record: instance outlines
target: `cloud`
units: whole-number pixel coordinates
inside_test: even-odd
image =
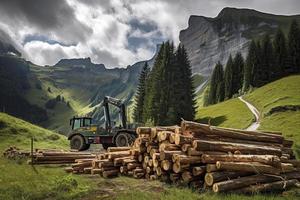
[[[7,33],[18,48],[26,58],[38,64],[43,65],[48,64],[53,65],[62,58],[87,57],[91,57],[92,62],[103,63],[108,67],[124,67],[135,62],[151,58],[156,49],[156,44],[166,40],[173,40],[175,44],[179,42],[178,36],[179,31],[187,27],[188,19],[190,15],[201,15],[210,17],[214,17],[225,7],[253,8],[265,12],[290,15],[299,13],[300,7],[300,0],[212,0],[208,1],[204,0],[130,0],[28,0],[2,0],[0,3],[0,29]]]

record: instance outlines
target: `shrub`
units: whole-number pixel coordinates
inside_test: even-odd
[[[78,183],[75,179],[70,176],[68,176],[61,178],[62,177],[57,177],[54,181],[54,186],[53,186],[54,188],[53,189],[57,191],[63,192],[67,192],[73,190],[71,189],[76,189],[78,185]]]

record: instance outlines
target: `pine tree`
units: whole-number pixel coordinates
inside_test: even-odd
[[[210,104],[214,104],[224,100],[224,73],[222,64],[219,62],[218,62],[215,67],[212,74],[210,83],[209,98],[208,103]]]
[[[288,38],[288,44],[289,56],[291,60],[291,63],[293,71],[291,72],[295,73],[299,73],[300,71],[300,30],[297,22],[296,21],[294,19],[290,27]]]
[[[261,71],[259,81],[259,86],[265,85],[275,79],[275,77],[274,73],[270,73],[275,69],[273,69],[274,63],[273,49],[272,44],[270,38],[268,34],[266,34],[263,39],[262,42],[262,48],[260,56],[261,66],[260,65]]]
[[[233,94],[239,93],[239,90],[242,88],[244,75],[243,76],[244,66],[244,60],[240,52],[239,52],[235,55],[233,63],[233,75],[232,90]]]
[[[143,112],[146,90],[146,82],[148,75],[149,72],[148,63],[146,62],[140,74],[139,81],[135,97],[135,104],[133,116],[135,121],[141,123],[143,122]]]
[[[273,77],[276,79],[280,78],[286,75],[285,70],[286,72],[287,64],[287,53],[286,40],[284,35],[281,29],[278,29],[277,34],[276,32],[275,38],[273,43],[274,51],[274,60],[275,60],[274,64]]]
[[[196,106],[195,97],[195,89],[193,84],[191,66],[188,57],[187,53],[183,45],[179,45],[176,51],[176,60],[175,69],[173,69],[174,75],[174,80],[172,80],[174,84],[174,93],[174,97],[170,97],[174,100],[175,114],[176,114],[174,122],[179,123],[182,117],[183,118],[187,120],[193,120],[195,115],[195,104]]]
[[[226,64],[224,76],[225,93],[225,99],[230,99],[232,97],[233,93],[233,60],[231,55],[230,55]]]
[[[256,71],[255,73],[256,67],[254,67],[258,64],[257,57],[257,49],[256,44],[254,40],[252,40],[248,50],[248,52],[245,65],[244,75],[243,86],[243,90],[244,92],[248,90],[251,84],[253,87],[253,78],[256,73]]]
[[[161,83],[161,79],[160,74],[162,74],[162,69],[163,55],[165,47],[165,43],[164,42],[161,46],[157,56],[155,60],[153,68],[152,68],[146,81],[146,92],[144,105],[143,112],[143,121],[148,124],[155,125],[157,122],[157,114],[159,109],[158,107],[158,103],[160,98],[160,94],[159,92]]]
[[[261,65],[262,61],[261,58],[262,50],[260,42],[257,42],[256,45],[256,64],[254,64],[253,69],[252,75],[253,73],[252,80],[252,86],[257,87],[261,86],[260,80],[262,72],[262,66],[261,68],[262,63]]]

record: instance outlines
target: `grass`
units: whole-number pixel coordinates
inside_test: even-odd
[[[245,99],[255,105],[258,109],[263,115],[267,114],[272,108],[280,106],[293,105],[300,105],[300,75],[296,75],[292,76],[286,77],[266,85],[262,87],[257,89],[253,92],[245,96]]]
[[[245,128],[249,126],[252,122],[254,118],[252,114],[249,110],[245,104],[238,99],[231,99],[218,104],[213,105],[206,107],[201,107],[197,110],[196,119],[198,121],[204,123],[208,123],[210,120],[210,124],[213,125],[225,127],[238,128]]]
[[[69,175],[64,172],[61,166],[32,166],[27,164],[25,160],[15,159],[17,160],[9,160],[1,156],[0,157],[0,199],[10,200],[11,199],[70,199],[79,198],[86,194],[96,186],[90,183],[88,179],[78,176]],[[34,136],[34,148],[51,148],[68,149],[68,140],[63,136],[53,132],[34,125],[3,113],[0,113],[0,153],[10,146],[15,146],[28,151],[30,147],[30,138]]]
[[[74,199],[93,200],[104,199],[127,200],[151,200],[160,199],[173,200],[177,199],[194,200],[206,199],[211,200],[216,200],[220,199],[227,200],[259,200],[270,199],[279,200],[296,199],[295,191],[287,196],[277,195],[257,195],[251,196],[228,194],[214,194],[210,192],[198,192],[190,188],[170,185],[157,181],[148,181],[144,179],[136,179],[125,177],[119,177],[112,179],[105,179],[98,176],[65,174],[62,165],[40,166],[33,166],[26,164],[26,160],[9,160],[0,156],[0,199],[11,200],[17,200],[22,199],[26,200],[37,199]],[[65,137],[53,132],[31,124],[3,113],[0,113],[0,152],[9,146],[14,145],[23,149],[29,149],[29,143],[31,135],[35,137],[35,146],[39,148],[53,148],[68,149],[68,143]],[[54,141],[51,139],[54,135],[60,137]]]

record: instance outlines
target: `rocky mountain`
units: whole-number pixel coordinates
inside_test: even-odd
[[[131,104],[138,80],[139,74],[146,61],[138,62],[125,68],[118,68],[108,69],[102,64],[96,64],[92,62],[90,58],[67,59],[63,59],[53,66],[39,66],[34,64],[15,54],[5,52],[0,57],[0,84],[2,88],[0,92],[1,96],[0,103],[0,110],[34,123],[37,123],[47,128],[59,131],[63,133],[67,133],[70,118],[75,115],[91,115],[97,123],[103,123],[103,109],[97,107],[106,95],[115,97],[124,100],[127,105]],[[147,60],[148,64],[152,67],[156,53],[151,60]],[[112,109],[113,119],[118,117],[116,110]]]
[[[212,72],[213,68],[218,61],[225,64],[230,54],[235,55],[239,50],[246,57],[248,47],[252,38],[260,38],[266,33],[272,34],[276,33],[277,28],[280,27],[286,34],[290,24],[293,19],[300,21],[300,15],[288,16],[282,16],[264,13],[248,9],[224,8],[215,18],[211,18],[202,16],[190,16],[188,23],[188,28],[181,31],[179,37],[180,41],[187,49],[192,67],[193,73],[199,73],[204,76],[209,76]]]

